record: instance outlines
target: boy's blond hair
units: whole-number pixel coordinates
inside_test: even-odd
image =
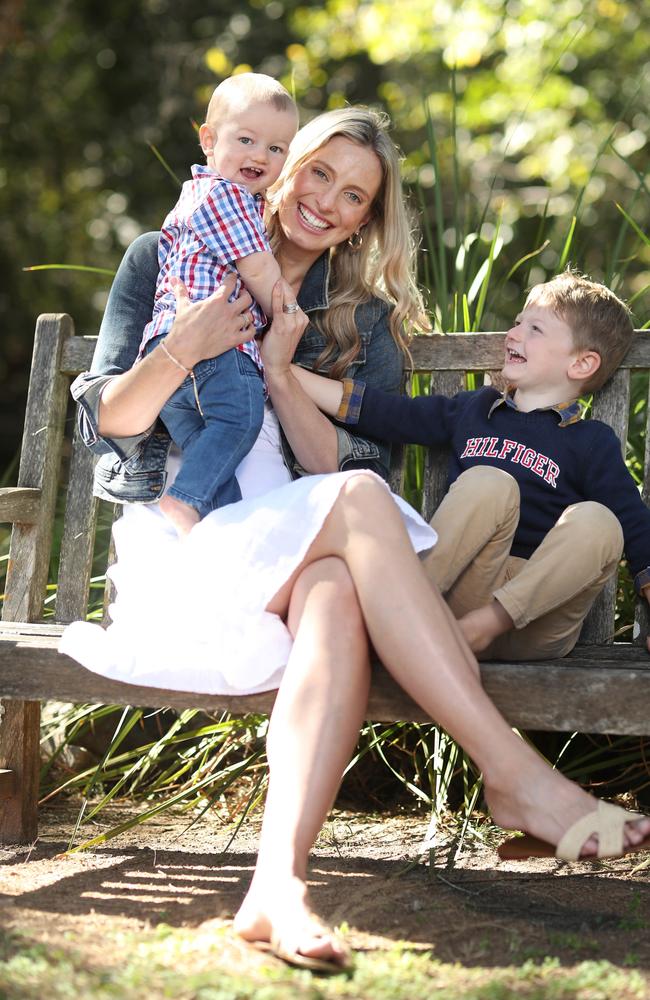
[[[217,124],[225,118],[236,114],[253,104],[269,104],[278,111],[293,111],[298,119],[298,110],[295,102],[283,85],[268,75],[256,73],[241,73],[223,80],[215,89],[210,100],[206,115],[206,122],[211,125]]]
[[[536,304],[547,306],[571,328],[574,345],[577,351],[594,351],[600,356],[601,364],[595,374],[582,385],[584,392],[592,392],[602,387],[621,364],[631,344],[634,329],[630,310],[626,304],[604,285],[591,280],[569,267],[566,271],[547,282],[534,286],[529,293],[525,306]]]

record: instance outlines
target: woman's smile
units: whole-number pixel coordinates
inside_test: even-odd
[[[313,212],[303,203],[299,201],[297,208],[299,216],[306,226],[317,231],[324,231],[331,228],[331,224]]]

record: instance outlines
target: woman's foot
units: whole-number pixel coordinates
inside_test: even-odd
[[[268,943],[279,957],[293,964],[309,966],[309,959],[324,964],[323,971],[329,966],[345,969],[350,965],[350,954],[333,930],[324,925],[314,913],[310,905],[307,887],[303,881],[293,876],[283,880],[277,880],[263,888],[253,882],[233,922],[234,929],[242,938],[253,943]]]
[[[494,821],[503,828],[522,831],[556,846],[570,827],[585,816],[597,810],[597,800],[547,765],[535,754],[535,760],[530,768],[522,767],[506,787],[490,786],[486,780],[486,798]],[[650,816],[631,820],[624,825],[623,850],[641,843],[650,836]],[[598,855],[598,841],[596,836],[591,836],[582,845],[580,857],[592,857]]]

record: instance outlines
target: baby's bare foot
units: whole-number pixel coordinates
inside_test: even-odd
[[[192,528],[199,522],[200,518],[198,511],[196,509],[172,496],[166,495],[161,500],[159,504],[160,510],[164,515],[175,527],[180,537],[184,537],[188,535]]]

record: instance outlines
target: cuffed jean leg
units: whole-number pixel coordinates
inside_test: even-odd
[[[507,568],[508,580],[493,594],[515,623],[515,629],[498,638],[480,657],[527,660],[560,657],[568,654],[578,640],[583,622],[592,604],[611,575],[615,572],[623,550],[623,534],[619,521],[609,509],[599,503],[588,501],[567,508],[529,560],[511,559]]]
[[[475,466],[461,474],[450,488],[432,519],[431,524],[438,534],[438,541],[423,563],[429,579],[438,586],[455,616],[459,617],[491,601],[494,589],[502,584],[513,538],[519,521],[519,488],[514,478],[502,470],[489,466]]]
[[[182,466],[168,494],[197,509],[202,518],[214,508],[242,499],[235,475],[236,468],[254,444],[263,422],[264,404],[263,379],[252,358],[238,350],[230,350],[217,358],[202,362],[194,370],[202,415],[198,410],[191,378],[186,380],[164,407],[161,415],[173,439],[183,451]]]

